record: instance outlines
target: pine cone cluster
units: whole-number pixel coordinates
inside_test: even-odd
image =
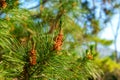
[[[57,50],[57,51],[61,50],[61,48],[63,41],[63,34],[61,30],[60,33],[56,36],[55,41],[53,48],[53,50]]]
[[[0,8],[1,8],[5,9],[7,6],[7,4],[5,0],[0,0]]]

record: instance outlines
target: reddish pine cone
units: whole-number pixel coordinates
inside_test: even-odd
[[[61,50],[61,46],[63,42],[63,36],[62,29],[59,34],[56,36],[55,41],[53,48],[53,50],[57,50],[57,51]]]
[[[7,6],[7,4],[5,0],[0,0],[0,8],[1,6],[4,10]]]
[[[87,57],[90,61],[91,60],[93,59],[93,56],[90,54],[88,54]]]
[[[30,63],[31,65],[35,65],[36,63],[36,50],[34,49],[33,48],[30,52]]]

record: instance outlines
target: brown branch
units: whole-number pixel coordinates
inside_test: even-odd
[[[49,33],[52,33],[54,29],[58,28],[59,25],[61,25],[59,22],[60,19],[64,13],[64,10],[60,10],[57,16],[56,17],[52,22],[51,26],[49,27],[51,27]]]
[[[60,8],[58,9],[60,9],[56,17],[52,22],[53,23],[50,27],[50,29],[48,33],[52,33],[54,29],[58,28],[59,26],[61,30],[61,23],[62,21],[60,19],[64,14],[66,12],[63,8],[63,3]],[[59,2],[61,5],[62,1],[60,0]]]

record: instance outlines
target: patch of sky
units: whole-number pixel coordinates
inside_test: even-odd
[[[113,8],[113,6],[107,3],[104,4],[106,5],[101,5],[104,3],[100,0],[94,0],[95,2],[94,6],[93,3],[93,1],[91,0],[87,0],[89,3],[88,5],[91,10],[95,5],[95,15],[96,19],[99,19],[100,21],[100,23],[104,23],[104,21],[106,18],[107,17],[109,22],[106,24],[101,24],[99,25],[103,27],[104,25],[104,29],[103,29],[101,33],[100,31],[99,37],[103,38],[101,39],[114,40],[114,35],[113,35],[116,31],[117,26],[119,22],[118,23],[119,17],[120,14],[118,13],[119,11],[120,10],[116,9],[112,12],[116,13],[110,18],[107,16],[106,16],[102,10],[102,9],[107,8],[109,10]],[[118,31],[117,46],[117,50],[120,51],[120,44],[119,46],[120,42],[120,28]],[[114,50],[115,48],[114,43],[108,48],[110,48]],[[120,3],[120,0],[116,0],[115,3],[111,3],[114,5],[116,3]],[[85,2],[86,0],[82,0],[82,2]]]
[[[28,9],[35,6],[40,3],[40,0],[20,0],[20,3],[23,4],[18,7],[23,8],[24,8]]]

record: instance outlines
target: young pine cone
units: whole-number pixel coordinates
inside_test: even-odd
[[[87,54],[87,58],[90,60],[94,59],[93,58],[93,55],[91,54]]]
[[[53,50],[57,50],[57,51],[61,50],[62,42],[63,44],[63,34],[61,30],[60,32],[56,37],[54,41],[55,41],[53,48]]]
[[[31,65],[35,65],[36,63],[36,50],[34,49],[33,48],[30,52],[30,63]]]
[[[5,0],[0,0],[0,8],[1,8],[5,9],[7,6],[7,4]]]

